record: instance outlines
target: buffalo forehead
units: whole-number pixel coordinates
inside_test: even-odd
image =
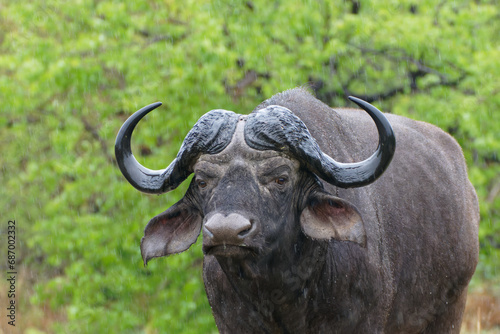
[[[264,151],[259,151],[254,149],[247,146],[248,147],[239,147],[238,149],[230,150],[225,150],[220,153],[216,154],[204,154],[199,157],[198,161],[203,161],[215,164],[226,164],[230,163],[236,159],[241,158],[251,161],[260,162],[268,160],[273,158],[280,157],[284,158],[284,154],[279,152],[270,150]]]
[[[242,117],[238,123],[234,134],[231,141],[225,149],[219,153],[215,154],[204,154],[199,157],[198,162],[206,162],[218,165],[228,165],[242,160],[251,165],[255,164],[259,165],[263,162],[274,160],[276,163],[288,161],[296,161],[285,153],[272,150],[259,150],[249,147],[244,138],[244,125],[246,121],[246,118]]]
[[[196,162],[194,170],[201,169],[207,164],[219,166],[227,166],[240,163],[250,166],[257,166],[264,169],[276,167],[283,164],[286,164],[296,170],[299,166],[299,162],[283,153],[270,150],[262,151],[256,150],[245,145],[247,147],[240,147],[237,149],[226,151],[216,154],[205,154],[200,156],[197,163]]]

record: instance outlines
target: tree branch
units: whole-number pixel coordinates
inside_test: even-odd
[[[357,45],[349,44],[353,47],[361,51],[362,54],[374,54],[385,58],[391,62],[399,63],[406,62],[415,65],[416,69],[407,69],[408,83],[384,91],[369,95],[365,94],[359,94],[349,89],[351,85],[360,75],[366,71],[365,64],[355,71],[345,80],[340,79],[340,85],[343,93],[334,91],[330,92],[318,92],[324,87],[324,83],[320,80],[312,80],[312,87],[316,94],[326,102],[331,103],[333,99],[342,95],[345,97],[352,95],[360,98],[368,102],[388,99],[409,89],[413,93],[439,86],[443,86],[456,87],[462,80],[466,78],[467,73],[452,63],[447,65],[460,72],[459,77],[451,81],[448,75],[439,71],[408,55],[404,50],[390,49],[375,50]],[[436,82],[430,83],[423,87],[418,87],[418,79],[428,75],[435,75],[440,79]],[[332,75],[340,76],[338,72],[337,65],[334,58],[330,58],[329,66]],[[377,63],[371,63],[367,59],[367,64],[376,68]]]

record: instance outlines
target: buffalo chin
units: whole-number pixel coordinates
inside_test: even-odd
[[[219,256],[226,257],[244,257],[249,255],[253,251],[249,248],[244,246],[230,245],[218,245],[214,246],[204,246],[203,251],[205,255],[213,255],[219,257]]]

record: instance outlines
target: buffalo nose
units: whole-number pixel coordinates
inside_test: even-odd
[[[216,214],[209,218],[204,227],[204,234],[214,243],[219,244],[217,243],[226,244],[239,245],[252,229],[252,221],[239,214],[233,213],[226,216],[222,214]]]

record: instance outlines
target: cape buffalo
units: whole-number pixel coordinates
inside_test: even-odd
[[[164,170],[152,171],[140,165],[131,152],[130,142],[133,129],[146,114],[161,104],[156,103],[139,110],[124,123],[118,134],[115,148],[118,165],[129,182],[141,192],[160,194],[174,189],[193,172],[194,176],[184,197],[170,208],[152,219],[145,228],[140,250],[145,264],[151,259],[185,251],[194,243],[202,229],[204,260],[203,273],[206,291],[219,331],[223,333],[459,333],[469,281],[478,262],[478,203],[474,189],[469,181],[462,151],[453,138],[435,126],[390,114],[385,115],[368,103],[356,98],[349,98],[363,109],[331,109],[300,87],[276,95],[262,103],[250,115],[240,115],[226,110],[213,110],[201,117],[186,137],[175,160]]]

